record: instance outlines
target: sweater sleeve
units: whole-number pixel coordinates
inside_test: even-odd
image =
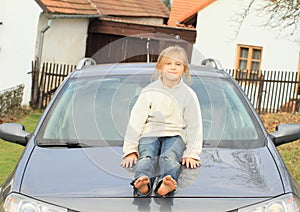
[[[123,157],[124,157],[129,154],[134,152],[138,154],[138,143],[143,130],[145,124],[147,120],[151,104],[147,99],[146,95],[142,92],[138,98],[132,109],[126,131],[124,139],[123,150],[124,154]]]
[[[191,100],[187,105],[184,111],[184,118],[186,122],[187,125],[186,130],[186,149],[184,153],[183,154],[183,158],[185,157],[189,157],[193,158],[197,160],[200,160],[200,156],[199,156],[202,150],[203,140],[202,118],[201,113],[199,102],[197,97],[195,93],[193,91]]]

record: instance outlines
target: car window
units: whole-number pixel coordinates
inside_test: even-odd
[[[151,82],[152,76],[146,75],[116,76],[91,77],[71,79],[63,89],[50,110],[43,125],[42,129],[38,135],[38,143],[42,145],[60,142],[62,143],[72,140],[83,142],[89,142],[94,145],[99,144],[104,141],[107,143],[115,141],[119,141],[118,145],[122,145],[122,142],[128,122],[131,109],[142,89]],[[243,100],[232,83],[228,80],[209,77],[203,77],[193,76],[191,86],[195,91],[199,99],[201,107],[203,128],[203,135],[205,146],[219,146],[231,148],[243,148],[255,147],[263,145],[262,139],[260,139],[256,124]]]
[[[119,76],[73,79],[65,86],[52,107],[43,125],[41,133],[38,136],[39,143],[42,144],[60,141],[63,142],[73,140],[87,141],[122,140],[128,122],[130,111],[140,92],[151,80],[152,76],[146,75],[137,75],[131,77]]]
[[[261,146],[265,145],[261,137],[261,133],[257,124],[257,123],[253,117],[249,107],[245,103],[244,98],[238,90],[236,86],[227,79],[219,79],[208,77],[198,77],[194,76],[192,80],[192,84],[191,86],[195,91],[198,97],[201,106],[203,129],[203,137],[208,146],[219,146],[239,148],[248,148]]]

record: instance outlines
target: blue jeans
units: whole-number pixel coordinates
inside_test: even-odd
[[[140,139],[138,149],[139,153],[139,157],[136,165],[135,174],[135,179],[136,179],[142,176],[148,176],[150,180],[149,188],[149,192],[147,194],[143,194],[139,193],[135,188],[133,193],[138,196],[147,196],[151,193],[154,181],[157,175],[158,177],[157,186],[155,190],[157,190],[161,183],[163,178],[168,175],[172,175],[170,176],[177,181],[181,168],[181,161],[183,153],[186,147],[185,143],[180,136],[170,136],[166,137],[144,137]],[[158,165],[159,169],[158,174],[156,171]]]

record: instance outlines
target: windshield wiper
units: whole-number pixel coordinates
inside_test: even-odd
[[[58,140],[54,139],[48,139],[41,142],[37,142],[38,146],[45,147],[58,147],[77,148],[96,147],[122,147],[123,143],[123,141],[121,140],[88,140],[66,139],[62,139]]]
[[[44,147],[60,147],[75,148],[79,148],[90,147],[92,146],[85,143],[80,142],[76,140],[68,140],[66,141],[61,142],[57,141],[59,142],[54,142],[40,143],[37,145]]]
[[[71,148],[77,148],[86,147],[89,145],[82,143],[81,143],[75,140],[69,140],[65,142],[66,146],[66,147]]]

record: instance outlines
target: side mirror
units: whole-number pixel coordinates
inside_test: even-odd
[[[274,144],[277,146],[294,141],[300,138],[300,125],[298,124],[281,124],[277,126],[276,127],[276,131],[270,134],[272,138]]]
[[[27,143],[31,135],[31,134],[25,131],[25,127],[23,125],[15,123],[5,123],[0,125],[0,138],[7,141],[14,143],[20,144],[21,145],[26,146]]]

